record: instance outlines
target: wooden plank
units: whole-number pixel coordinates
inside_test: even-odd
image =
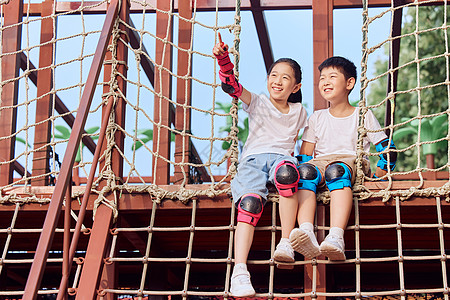
[[[191,110],[188,108],[191,104],[191,89],[192,81],[189,79],[177,78],[177,102],[175,118],[175,127],[178,132],[191,133]],[[191,50],[191,46],[192,28],[193,24],[185,21],[180,18],[178,28],[178,49],[177,76],[192,76],[192,54],[186,51]],[[190,145],[191,141],[189,137],[185,135],[177,134],[175,138],[175,163],[186,163],[190,162]],[[186,176],[189,180],[184,183],[189,183],[190,166],[186,165],[175,166],[174,174],[175,178],[175,183],[181,183]],[[179,0],[179,12],[180,16],[188,20],[192,18],[192,6],[190,0]]]
[[[171,99],[172,83],[171,76],[167,70],[171,70],[172,66],[172,48],[168,43],[164,43],[165,40],[170,41],[172,40],[173,23],[172,16],[164,12],[169,12],[171,6],[170,1],[164,0],[157,0],[157,6],[160,11],[156,13],[157,22],[156,23],[156,36],[157,36],[155,48],[155,62],[156,66],[155,75],[154,119],[155,124],[153,131],[153,151],[155,155],[153,158],[152,172],[154,183],[158,185],[163,184],[169,184],[170,174],[169,164],[159,157],[170,159],[170,154],[171,132],[166,128],[170,128],[170,107],[168,99]]]
[[[314,87],[314,110],[324,109],[328,107],[328,103],[320,94],[318,87],[320,73],[318,70],[318,66],[327,58],[333,55],[333,0],[313,0],[313,47]]]
[[[11,0],[8,5],[3,5],[4,17],[4,22],[3,27],[12,26],[2,31],[2,54],[13,53],[21,49],[22,25],[10,26],[22,22],[23,1],[19,0]],[[2,87],[1,97],[0,126],[0,136],[3,137],[11,136],[16,130],[17,109],[14,107],[17,103],[18,95],[18,79],[6,84]],[[11,80],[19,76],[20,56],[18,53],[10,55],[5,55],[1,57],[2,70],[1,81]],[[0,141],[0,162],[11,161],[15,158],[15,137],[11,137]],[[13,177],[14,165],[11,163],[0,165],[0,185],[5,186],[13,182]]]
[[[53,0],[45,0],[41,5],[42,10],[41,17],[48,17],[41,20],[41,34],[40,41],[41,45],[39,49],[39,68],[37,74],[37,96],[39,100],[36,103],[36,122],[33,149],[33,155],[32,176],[37,177],[31,180],[32,186],[42,186],[49,185],[50,181],[50,162],[51,148],[49,145],[51,137],[52,124],[50,118],[52,114],[53,102],[54,97],[51,93],[53,86],[53,71],[51,67],[53,63],[55,44],[49,42],[56,37],[52,35],[55,33],[54,23],[54,19],[50,17],[53,12]]]
[[[259,0],[250,0],[252,13],[260,44],[260,47],[262,52],[266,70],[267,73],[274,61],[273,53],[269,36],[264,15],[262,10],[261,5]]]

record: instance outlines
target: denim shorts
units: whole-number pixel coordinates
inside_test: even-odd
[[[234,202],[237,203],[242,196],[249,193],[257,194],[261,196],[265,205],[268,193],[267,183],[274,183],[274,175],[276,167],[281,160],[288,160],[297,165],[297,160],[295,157],[272,153],[263,153],[259,154],[250,155],[241,160],[238,166],[236,174],[231,183],[231,189]]]

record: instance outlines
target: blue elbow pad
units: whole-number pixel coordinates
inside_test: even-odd
[[[301,154],[296,156],[297,159],[299,164],[307,162],[311,160],[312,158],[312,156],[304,154]]]
[[[388,168],[388,154],[389,156],[389,168],[392,172],[393,171],[396,165],[397,156],[397,152],[389,151],[388,153],[384,153],[379,155],[379,160],[377,163],[377,167],[381,167],[379,168],[387,172]],[[396,147],[392,139],[389,145],[389,140],[390,139],[386,138],[376,145],[375,145],[377,153],[378,152],[382,152],[386,150],[387,148],[392,149],[396,149]]]

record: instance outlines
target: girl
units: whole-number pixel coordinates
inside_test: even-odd
[[[280,217],[285,213],[285,203],[289,203],[296,195],[298,184],[299,175],[296,167],[297,161],[293,155],[295,143],[299,132],[306,124],[307,114],[301,103],[301,69],[297,62],[288,58],[281,58],[272,65],[267,76],[267,86],[269,97],[265,95],[256,95],[246,90],[237,80],[233,73],[233,67],[228,54],[228,45],[223,43],[219,33],[219,43],[214,46],[213,53],[217,59],[220,67],[219,76],[222,83],[222,89],[233,97],[242,101],[244,111],[248,112],[249,124],[249,135],[243,149],[237,173],[231,183],[232,196],[238,211],[234,244],[235,248],[235,264],[232,275],[230,293],[236,297],[251,297],[255,295],[255,291],[252,286],[246,264],[253,238],[255,227],[262,213],[268,195],[267,182],[274,183],[280,195]],[[290,232],[282,232],[282,238],[273,257],[276,261],[294,262],[294,253],[288,238]]]

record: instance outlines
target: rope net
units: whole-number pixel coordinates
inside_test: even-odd
[[[382,129],[397,146],[397,164],[394,172],[389,171],[385,177],[378,179],[367,178],[358,167],[358,178],[354,190],[361,200],[371,197],[378,197],[386,201],[397,195],[402,201],[414,196],[444,196],[448,202],[448,179],[433,187],[426,186],[425,179],[449,178],[448,143],[449,72],[448,43],[448,7],[447,2],[437,6],[433,4],[437,1],[422,1],[403,5],[393,5],[390,9],[372,17],[368,17],[367,3],[363,13],[363,50],[360,106],[362,119],[368,109],[372,109],[379,119],[387,121]],[[391,14],[391,24],[398,21],[397,26],[402,25],[401,33],[392,31],[388,39],[371,46],[368,33],[385,14]],[[363,157],[371,157],[372,167],[378,154],[375,150],[370,153],[364,152],[361,139],[369,132],[362,123],[359,129],[358,162],[360,163]],[[393,180],[403,178],[416,179],[409,188],[396,189]],[[386,186],[375,192],[364,182],[371,181],[379,182],[384,180],[389,182]],[[369,60],[375,64],[375,70],[372,75],[367,73]],[[379,57],[380,53],[388,56],[383,59],[372,59],[371,55]]]
[[[194,0],[190,17],[183,17],[172,5],[163,10],[146,2],[130,1],[133,8],[142,12],[131,14],[129,23],[117,18],[100,81],[97,85],[71,179],[77,185],[83,185],[92,165],[93,149],[89,147],[98,140],[102,109],[109,100],[126,108],[123,117],[115,110],[108,118],[104,150],[92,193],[98,195],[92,213],[100,205],[108,205],[114,212],[117,227],[111,230],[112,240],[105,263],[136,270],[116,288],[99,289],[101,298],[109,294],[140,299],[151,296],[230,298],[228,294],[232,260],[235,213],[232,204],[226,212],[226,218],[214,218],[197,208],[197,197],[213,198],[230,192],[227,183],[236,172],[239,148],[244,140],[237,135],[245,131],[245,124],[238,116],[239,106],[220,90],[216,63],[210,51],[219,31],[234,33],[234,46],[230,50],[238,67],[239,54],[240,12],[220,13],[197,13]],[[336,264],[322,259],[304,260],[298,257],[291,270],[278,269],[272,258],[280,232],[276,194],[272,193],[265,215],[256,229],[261,237],[249,261],[258,297],[283,297],[298,298],[312,296],[388,299],[395,296],[405,299],[433,294],[448,300],[448,286],[445,239],[446,217],[441,206],[448,200],[448,128],[449,76],[447,22],[448,4],[434,5],[435,0],[390,7],[378,15],[370,17],[367,1],[363,1],[363,51],[360,106],[362,116],[371,108],[381,122],[386,110],[390,120],[383,128],[396,143],[399,160],[396,169],[380,179],[365,177],[360,169],[354,186],[355,214],[346,233],[351,242],[347,245],[348,259],[342,263],[355,277],[341,289],[322,291],[320,285],[320,267],[334,268]],[[20,56],[21,73],[1,82],[0,93],[6,93],[6,87],[14,83],[19,85],[18,100],[0,108],[2,113],[16,112],[17,123],[12,133],[1,136],[0,142],[12,142],[15,147],[14,158],[2,158],[0,166],[14,165],[17,173],[13,181],[0,187],[2,207],[14,205],[14,211],[0,222],[1,275],[6,276],[7,265],[31,264],[43,220],[29,226],[26,213],[22,218],[29,228],[18,228],[17,218],[22,205],[47,205],[52,195],[44,196],[31,186],[33,182],[55,183],[71,131],[70,120],[76,114],[104,19],[101,15],[89,15],[90,10],[108,5],[106,1],[83,3],[75,10],[59,13],[54,6],[48,16],[35,17],[30,14],[30,1],[22,22],[6,25],[4,10],[11,1],[1,2],[2,16],[1,35],[21,25],[22,45],[18,51],[5,51],[2,43],[1,60],[14,55]],[[369,34],[371,26],[386,14],[393,16],[401,9],[404,15],[404,25],[401,33],[375,45],[370,45]],[[124,193],[151,195],[153,208],[134,222],[130,216],[121,218],[116,204]],[[176,217],[186,222],[185,227],[174,227],[157,217],[164,213],[158,206],[164,200],[178,200],[187,206]],[[411,289],[408,275],[425,262],[431,264],[440,280]],[[375,198],[394,203],[386,210],[387,220],[376,220],[365,213],[359,201]],[[403,208],[401,202],[413,197],[430,197],[430,214],[416,220],[409,217],[411,207]],[[368,155],[374,167],[379,152],[363,152],[362,139],[368,132],[362,124],[359,129],[358,164]],[[380,279],[374,289],[371,278],[364,277],[365,269],[371,266],[393,273]],[[76,260],[77,266],[69,285],[75,293],[83,263],[83,245]],[[39,75],[51,70],[51,87],[42,93],[36,86]],[[39,40],[39,27],[45,21],[53,23],[52,36],[46,41]],[[384,51],[388,55],[379,60],[375,74],[368,74],[368,65],[372,56]],[[57,242],[48,263],[62,264],[62,246]],[[184,69],[173,70],[166,60],[170,53],[184,61]],[[23,295],[23,290],[1,286],[0,297]],[[47,65],[40,63],[39,48],[51,47],[51,58]],[[411,233],[417,236],[430,236],[431,243],[425,247],[406,237]],[[394,244],[374,245],[372,236],[387,235]],[[25,248],[11,245],[12,241],[22,239],[21,235],[34,237]],[[123,179],[114,174],[113,166],[119,160],[124,160]],[[167,26],[162,29],[154,26],[156,15],[166,15]],[[39,294],[56,294],[59,281],[40,290]],[[398,66],[393,64],[396,41],[401,41],[401,49]],[[417,178],[409,188],[395,184],[402,178]],[[46,141],[39,136],[44,124],[49,124],[50,140]],[[50,113],[46,116],[37,113],[46,98]],[[172,29],[187,25],[189,35],[184,36]],[[85,191],[74,187],[72,195],[76,202]],[[430,174],[442,179],[432,186],[426,184]],[[45,161],[48,153],[50,159],[43,169],[34,168],[38,161]],[[194,47],[200,39],[210,41],[205,49]],[[306,267],[312,279],[309,286],[303,285]],[[431,13],[435,14],[435,23],[420,21]],[[171,178],[166,184],[158,184],[158,174]],[[82,229],[88,234],[92,225],[91,217]],[[317,224],[316,231],[329,230],[328,224]],[[324,192],[318,196],[323,203],[328,203],[328,194]],[[428,155],[434,155],[435,166],[426,162]],[[220,278],[213,277],[212,269],[221,269]],[[208,237],[216,243],[198,244]],[[435,40],[435,46],[428,50],[429,40]],[[126,61],[118,49],[126,49]],[[398,74],[398,87],[392,79]],[[56,27],[68,29],[57,33]],[[197,189],[195,183],[206,183]]]

